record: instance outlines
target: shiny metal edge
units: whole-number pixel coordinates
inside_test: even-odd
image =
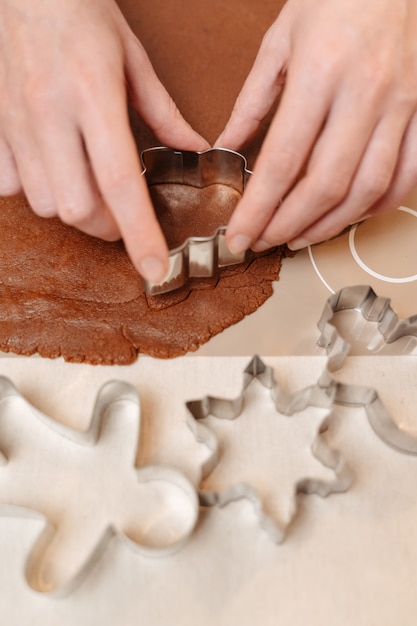
[[[252,173],[247,167],[246,158],[238,152],[223,148],[213,148],[200,152],[184,151],[163,147],[155,147],[142,151],[140,155],[145,178],[149,187],[156,184],[167,184],[171,183],[195,186],[201,188],[217,183],[228,185],[242,195]],[[225,241],[226,225],[220,225],[212,235],[204,237],[195,236],[187,238],[181,245],[169,251],[169,270],[161,282],[156,283],[144,280],[146,295],[157,295],[167,293],[186,285],[189,279],[216,276],[221,268],[243,263],[247,257],[247,253],[235,254],[230,251]]]

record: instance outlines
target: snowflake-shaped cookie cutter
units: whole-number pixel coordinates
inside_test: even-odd
[[[26,562],[25,575],[29,586],[35,590],[46,594],[61,595],[69,593],[87,576],[107,547],[111,539],[115,536],[143,555],[157,557],[168,555],[181,548],[193,532],[199,513],[199,502],[195,488],[184,474],[174,467],[158,465],[136,466],[136,461],[140,429],[140,400],[136,388],[131,384],[119,381],[111,381],[105,384],[98,393],[89,427],[84,431],[76,430],[54,420],[38,410],[25,399],[7,377],[0,376],[0,416],[21,414],[22,404],[48,428],[77,446],[97,447],[102,440],[111,410],[118,411],[116,416],[119,420],[129,416],[137,436],[132,445],[132,436],[128,442],[131,468],[133,472],[132,487],[116,485],[119,493],[114,497],[126,508],[132,508],[127,523],[128,532],[117,524],[115,512],[110,513],[108,523],[97,532],[98,537],[84,543],[94,547],[78,561],[74,569],[64,581],[45,580],[44,574],[52,558],[48,552],[59,537],[59,529],[52,524],[42,510],[30,508],[23,502],[0,502],[0,515],[41,519],[44,523],[44,529],[35,544]],[[153,537],[149,519],[143,520],[137,519],[139,506],[132,507],[132,499],[137,495],[134,487],[135,481],[146,489],[150,487],[155,488],[157,501],[153,506],[157,511],[155,525],[159,523],[159,508],[166,492],[169,501],[168,513],[164,510],[161,514],[174,516],[178,515],[178,519],[169,520],[168,526]],[[8,466],[8,460],[6,454],[0,451],[0,466]],[[112,436],[111,431],[104,434],[111,453]],[[83,520],[93,517],[91,509],[93,505],[88,503],[90,510],[84,511]],[[24,475],[23,480],[27,483],[37,479]],[[173,495],[180,494],[179,502],[173,505]],[[64,509],[68,504],[64,499],[69,494],[62,493]],[[82,524],[75,530],[82,534]],[[121,456],[124,462],[127,456],[124,452]],[[89,476],[82,476],[82,480],[88,481]],[[106,482],[106,489],[112,489],[111,485]]]
[[[142,151],[141,156],[143,170],[148,186],[172,183],[202,188],[216,183],[229,186],[242,195],[252,172],[248,169],[245,157],[237,152],[223,148],[212,148],[202,152],[183,151],[162,147],[155,147]],[[148,295],[156,295],[166,293],[184,286],[190,278],[204,278],[216,276],[221,268],[244,263],[247,253],[235,254],[228,249],[225,238],[226,224],[220,224],[210,236],[193,236],[186,239],[180,246],[169,250],[169,271],[160,283],[145,281],[145,290]]]
[[[343,457],[325,441],[323,435],[328,427],[334,404],[335,387],[331,386],[323,387],[317,383],[292,393],[284,391],[275,379],[273,369],[264,363],[260,356],[255,356],[244,370],[242,391],[235,399],[230,399],[208,396],[201,399],[187,402],[186,406],[188,410],[187,423],[197,441],[204,444],[209,449],[209,455],[200,470],[200,484],[209,476],[219,462],[220,458],[219,440],[214,432],[202,421],[210,415],[222,419],[232,420],[238,418],[243,411],[246,391],[248,387],[254,380],[258,380],[269,391],[277,412],[289,417],[297,413],[313,407],[326,409],[326,415],[321,421],[311,447],[312,454],[320,463],[334,471],[334,480],[328,480],[312,477],[304,477],[296,481],[293,488],[291,511],[288,521],[284,522],[266,513],[266,503],[256,488],[247,483],[239,483],[223,491],[199,490],[200,501],[203,506],[225,505],[236,500],[245,499],[251,501],[254,506],[261,526],[275,543],[282,543],[298,512],[297,494],[314,494],[324,497],[332,493],[343,492],[348,489],[352,481],[352,474]]]

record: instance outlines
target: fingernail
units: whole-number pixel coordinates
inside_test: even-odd
[[[239,234],[233,237],[229,244],[230,251],[234,254],[240,254],[248,249],[251,242],[251,238],[246,235]]]
[[[287,243],[287,245],[289,249],[294,251],[302,249],[307,247],[312,244],[311,243],[311,242],[303,238],[297,238]]]
[[[272,247],[273,247],[272,244],[264,240],[257,240],[251,247],[253,251],[258,252],[262,252]]]
[[[160,259],[156,257],[146,257],[140,261],[139,266],[140,272],[144,279],[155,283],[160,282],[165,278],[166,272],[164,265]]]

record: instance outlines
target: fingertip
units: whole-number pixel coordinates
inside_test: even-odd
[[[193,129],[185,119],[181,117],[180,121],[176,120],[176,124],[165,125],[159,128],[152,128],[152,130],[157,137],[163,144],[179,150],[202,152],[211,148],[211,144],[201,135]]]
[[[228,238],[227,242],[229,249],[232,253],[237,255],[242,253],[246,251],[250,246],[252,239],[247,235],[242,233],[238,233],[234,235],[232,235]]]
[[[176,146],[177,148],[186,150],[190,150],[198,152],[203,152],[211,148],[211,144],[202,136],[198,133],[193,130],[193,136],[190,140],[189,144],[181,146]]]
[[[123,239],[128,254],[134,266],[144,280],[155,283],[162,282],[166,276],[169,270],[169,256],[167,244],[159,227],[151,218],[145,226],[136,224],[129,230],[124,229]]]
[[[253,245],[252,243],[251,249],[255,252],[263,252],[275,246],[274,245],[274,244],[267,241],[266,240],[258,239]]]
[[[229,126],[226,127],[219,136],[214,143],[212,147],[219,148],[224,148],[232,150],[239,150],[245,142],[247,138],[239,138],[233,137],[233,133],[230,132]]]
[[[287,243],[287,247],[292,251],[298,251],[302,249],[306,248],[314,243],[315,242],[311,241],[304,237],[300,237],[292,240]]]
[[[159,283],[163,281],[168,272],[168,263],[163,259],[157,256],[147,256],[138,261],[137,266],[138,270],[142,277],[146,280],[153,283]]]
[[[140,214],[136,216],[136,220],[129,226],[125,224],[122,231],[124,243],[128,254],[135,268],[145,281],[156,283],[163,282],[169,271],[169,254],[167,244],[159,224],[155,218],[153,211]]]

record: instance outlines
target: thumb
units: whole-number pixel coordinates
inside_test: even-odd
[[[125,42],[125,69],[131,103],[146,124],[163,144],[184,150],[203,151],[210,147],[209,143],[191,127],[181,114],[176,105],[155,73],[149,58],[139,40],[131,34]]]
[[[232,149],[238,149],[255,135],[264,119],[270,111],[283,89],[285,83],[289,54],[289,29],[283,32],[287,20],[284,20],[282,25],[279,17],[265,35],[252,68],[239,94],[229,119],[223,131],[215,143],[215,147],[224,147]]]

